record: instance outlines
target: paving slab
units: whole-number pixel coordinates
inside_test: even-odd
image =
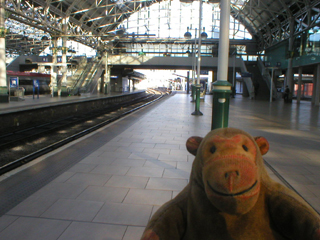
[[[48,159],[62,159],[68,162],[76,154],[76,159],[71,167],[53,174],[50,181],[46,184],[37,188],[32,192],[15,191],[15,194],[22,194],[20,203],[10,209],[0,217],[0,239],[55,239],[59,240],[74,239],[92,239],[135,240],[139,239],[150,217],[163,203],[175,197],[188,183],[194,156],[187,152],[185,145],[187,139],[191,136],[205,136],[210,130],[212,118],[212,96],[207,95],[200,105],[203,116],[192,116],[194,105],[187,94],[177,94],[160,103],[134,113],[78,141],[39,159],[38,163],[25,168],[19,172],[9,174],[0,183],[0,188],[5,182],[10,187],[19,176],[24,181],[39,173],[39,169],[54,168],[47,164]],[[270,151],[263,157],[268,165],[267,169],[271,177],[278,182],[282,182],[279,176],[295,189],[316,211],[320,212],[320,148],[320,117],[319,108],[308,102],[285,104],[280,100],[272,103],[247,99],[238,95],[230,100],[229,126],[242,129],[255,136],[265,136],[270,144]]]

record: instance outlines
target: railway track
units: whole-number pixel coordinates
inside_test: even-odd
[[[38,126],[12,133],[7,134],[0,136],[0,175],[31,161],[38,157],[47,153],[79,138],[113,122],[135,111],[161,99],[168,94],[151,89],[147,89],[149,94],[145,97],[128,102],[119,104],[115,104],[103,110],[90,112],[80,116],[72,116],[52,122],[42,124]]]

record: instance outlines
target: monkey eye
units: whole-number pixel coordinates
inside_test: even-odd
[[[216,149],[215,145],[214,147],[213,145],[210,149],[210,151],[212,154],[215,153]]]
[[[242,145],[243,149],[247,152],[248,152],[248,147],[246,145]]]

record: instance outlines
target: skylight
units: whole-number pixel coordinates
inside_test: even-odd
[[[126,29],[127,33],[144,34],[148,34],[156,37],[157,38],[183,38],[185,33],[189,28],[189,31],[192,35],[192,39],[195,35],[199,22],[199,2],[195,1],[191,3],[185,3],[178,0],[174,0],[170,1],[163,1],[142,9],[140,11],[133,14],[126,20],[121,25]],[[220,11],[219,4],[215,3],[214,4],[204,2],[203,4],[202,25],[209,38],[219,38],[220,20]],[[242,24],[230,16],[230,39],[252,39],[252,37]],[[240,9],[248,0],[233,0],[232,4],[238,5]]]

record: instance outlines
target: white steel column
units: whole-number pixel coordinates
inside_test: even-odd
[[[61,66],[60,70],[62,75],[60,80],[58,82],[58,95],[61,96],[61,87],[67,85],[67,44],[68,24],[67,26],[68,18],[64,18],[62,22],[62,27],[61,27],[63,36],[61,37],[62,45],[61,49],[62,53],[61,62]],[[63,95],[66,95],[66,93],[63,93]]]
[[[108,59],[109,55],[106,51],[105,56],[105,73],[104,77],[105,79],[104,81],[106,86],[105,89],[104,93],[107,94],[111,93],[110,92],[111,87],[110,76],[110,67],[108,63]]]
[[[63,36],[65,37],[62,37],[62,60],[61,58],[62,62],[62,77],[61,82],[62,86],[64,86],[66,85],[67,77],[67,37]]]
[[[61,61],[62,65],[61,70],[62,75],[60,83],[60,89],[61,91],[61,86],[66,86],[67,84],[67,49],[67,32],[68,26],[66,22],[68,20],[64,19],[64,22],[62,27],[63,31],[62,44],[62,56]]]
[[[195,38],[193,52],[193,57],[192,62],[193,60],[192,71],[192,84],[196,84],[196,77],[197,61],[196,56],[197,48],[196,44],[197,36],[197,29],[195,29]]]
[[[54,95],[54,91],[58,84],[57,71],[57,39],[56,37],[52,37],[52,58],[51,75],[51,80],[52,94],[52,98]]]
[[[201,84],[200,83],[200,77],[201,61],[201,40],[202,22],[202,0],[199,0],[199,26],[198,37],[199,35],[198,44],[198,53],[197,74],[197,85]]]
[[[220,1],[221,8],[220,15],[220,34],[219,39],[218,60],[218,65],[217,80],[220,81],[227,81],[228,77],[227,78],[228,72],[229,48],[229,38],[230,10],[230,0],[222,0],[224,1]]]
[[[6,70],[6,56],[5,47],[6,49],[5,42],[5,10],[3,7],[5,3],[5,0],[0,0],[0,87],[7,87]]]

